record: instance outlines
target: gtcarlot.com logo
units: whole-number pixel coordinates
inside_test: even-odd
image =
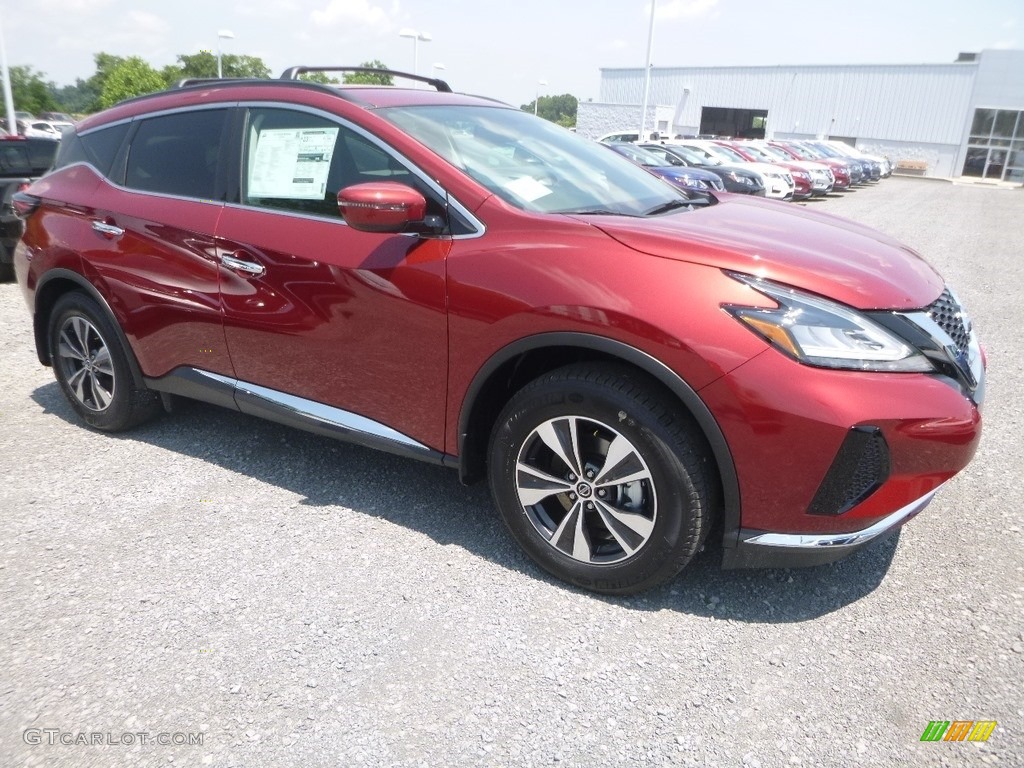
[[[133,746],[137,745],[182,746],[202,746],[205,733],[200,732],[154,732],[142,731],[134,732],[68,731],[52,728],[28,728],[23,733],[23,740],[27,745],[100,746]]]
[[[963,741],[982,742],[987,741],[997,725],[997,721],[930,721],[921,736],[920,741],[932,742],[943,741]]]

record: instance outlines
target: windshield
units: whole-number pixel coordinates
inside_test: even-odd
[[[718,158],[704,152],[699,152],[689,147],[685,147],[676,145],[665,145],[665,151],[675,154],[682,158],[688,162],[698,165],[719,166],[723,165],[723,161]]]
[[[674,202],[687,203],[687,196],[603,145],[583,138],[561,127],[518,110],[499,107],[442,105],[384,108],[378,112],[509,204],[525,210],[547,213],[605,213],[625,215],[643,215],[654,211],[669,210]]]
[[[779,159],[771,154],[765,149],[751,144],[744,144],[742,148],[744,152],[750,155],[760,161],[770,163],[775,163],[779,161]]]
[[[721,145],[714,145],[712,151],[716,152],[725,157],[736,162],[748,162],[746,158],[739,152],[729,147]]]
[[[787,145],[789,151],[797,155],[802,159],[807,160],[814,160],[819,158],[819,156],[804,145],[792,144]]]

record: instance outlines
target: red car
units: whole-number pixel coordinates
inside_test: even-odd
[[[811,174],[804,168],[794,163],[785,162],[775,158],[760,157],[750,151],[749,147],[742,142],[715,140],[716,144],[739,155],[745,162],[758,162],[776,165],[787,170],[793,178],[795,188],[792,200],[803,200],[812,196],[813,192]]]
[[[943,279],[918,255],[883,234],[829,215],[719,191],[695,210],[682,193],[607,149],[515,108],[450,91],[444,82],[421,77],[434,89],[318,85],[299,80],[296,67],[277,80],[205,81],[123,103],[81,122],[65,137],[53,170],[16,197],[26,229],[15,255],[15,271],[34,320],[36,350],[83,421],[95,429],[118,432],[152,418],[175,396],[194,398],[458,470],[465,483],[486,478],[510,533],[542,568],[573,584],[607,593],[632,593],[672,578],[714,533],[726,567],[812,564],[834,560],[896,529],[924,507],[941,485],[969,463],[980,438],[984,366],[975,331]]]

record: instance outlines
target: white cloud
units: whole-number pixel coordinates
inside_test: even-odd
[[[315,24],[323,26],[335,26],[341,24],[352,26],[387,27],[391,26],[391,15],[381,7],[367,0],[330,0],[322,10],[315,10],[311,12],[310,17]]]
[[[1008,40],[1004,40],[993,42],[990,47],[994,49],[1006,50],[1010,49],[1014,49],[1018,47],[1016,39],[1012,39]]]
[[[1004,29],[1011,29],[1015,27],[1017,23],[1016,18],[1010,18],[1003,22],[1000,26]]]
[[[694,18],[704,16],[711,12],[717,4],[719,0],[671,0],[656,4],[656,19],[669,19]]]

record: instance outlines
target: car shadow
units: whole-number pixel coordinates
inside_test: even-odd
[[[465,487],[452,470],[326,438],[212,405],[176,398],[174,412],[128,432],[108,435],[109,439],[139,442],[208,462],[235,473],[287,490],[302,497],[299,506],[319,509],[336,505],[418,531],[441,545],[455,545],[509,569],[549,583],[554,588],[575,590],[535,566],[508,535],[495,510],[486,483]],[[694,615],[751,623],[790,623],[810,620],[831,613],[871,593],[885,577],[897,548],[898,535],[834,564],[803,569],[720,570],[721,546],[709,545],[673,581],[639,595],[624,597],[599,596],[577,590],[593,599],[641,611],[672,610]],[[54,382],[37,388],[31,397],[45,412],[81,429],[85,427]]]

